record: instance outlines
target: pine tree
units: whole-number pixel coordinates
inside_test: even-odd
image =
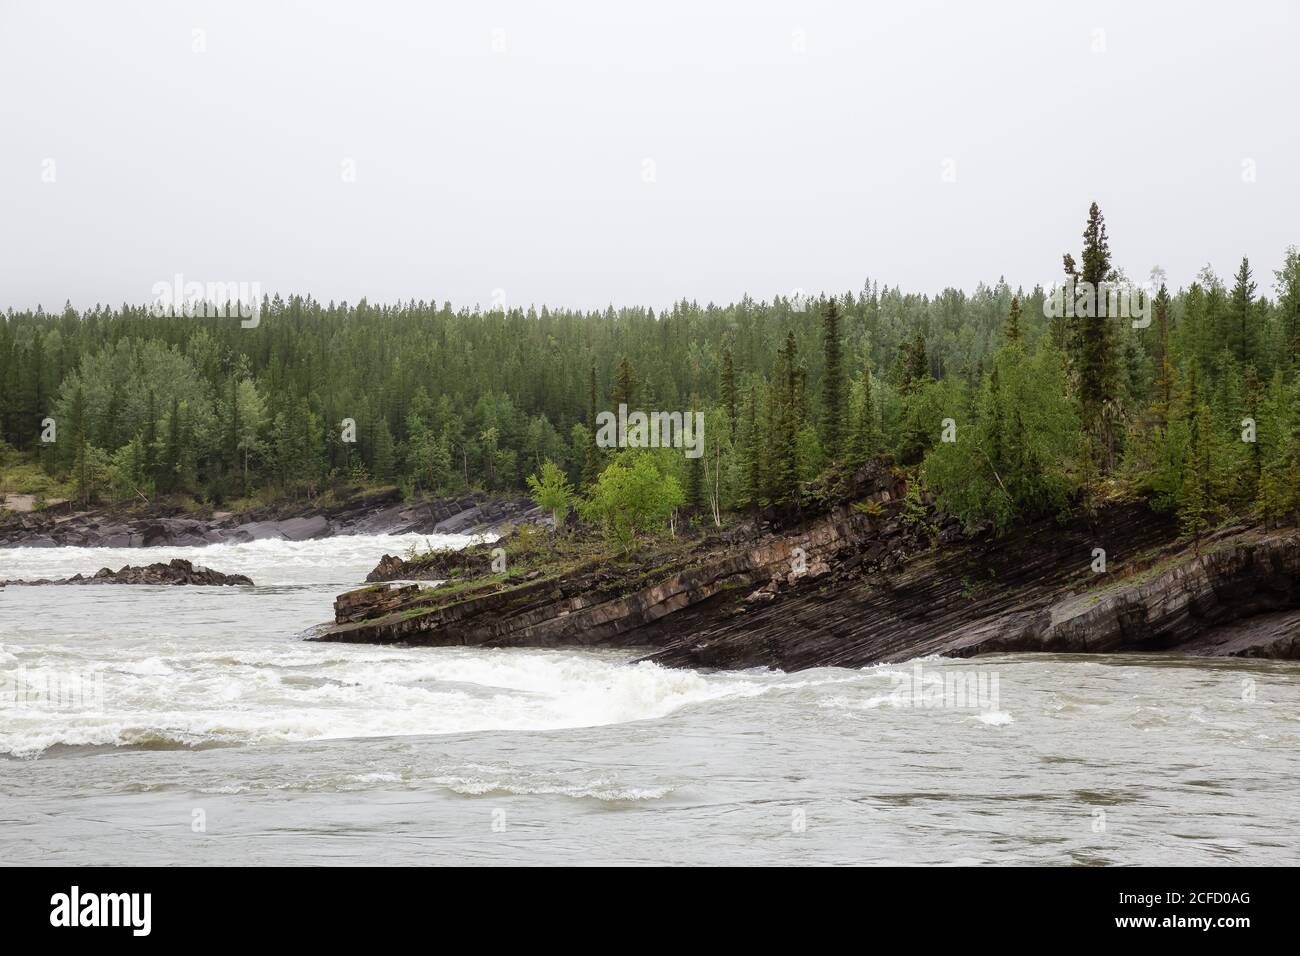
[[[1257,347],[1252,317],[1256,284],[1253,280],[1248,258],[1243,256],[1239,269],[1235,277],[1235,284],[1230,296],[1228,312],[1230,316],[1228,343],[1241,365],[1255,364]]]
[[[728,348],[724,350],[720,383],[722,402],[727,414],[731,441],[735,440],[737,424],[737,391],[732,351]]]
[[[1282,371],[1278,369],[1270,386],[1262,417],[1260,439],[1267,442],[1263,450],[1264,461],[1256,505],[1260,514],[1271,521],[1300,522],[1300,378],[1286,384]]]
[[[622,404],[626,404],[629,410],[633,409],[638,385],[637,376],[628,358],[625,354],[620,360],[615,373],[615,378],[610,397],[613,411],[617,412],[618,407]]]
[[[823,315],[823,350],[824,364],[822,385],[823,401],[822,446],[826,454],[832,462],[842,461],[844,452],[844,438],[847,428],[845,376],[843,362],[841,318],[836,299],[832,297],[827,303]]]
[[[1193,538],[1198,554],[1201,535],[1209,528],[1215,507],[1215,471],[1217,463],[1215,459],[1214,427],[1209,408],[1203,404],[1197,408],[1190,421],[1190,435],[1187,464],[1179,499],[1177,514],[1180,530]]]
[[[1257,430],[1261,407],[1263,385],[1253,364],[1246,368],[1244,383],[1246,416],[1255,423]],[[1256,441],[1247,442],[1249,469],[1244,477],[1248,496],[1253,499],[1257,493],[1263,466],[1262,451],[1256,434]]]
[[[394,439],[387,421],[384,417],[378,417],[373,442],[373,457],[371,469],[373,478],[379,482],[387,482],[392,480],[394,472],[394,462],[395,456]]]
[[[1091,435],[1100,455],[1099,466],[1104,474],[1114,467],[1115,439],[1112,418],[1108,406],[1114,398],[1115,384],[1114,318],[1107,316],[1105,286],[1111,275],[1111,263],[1105,222],[1095,201],[1090,207],[1088,220],[1083,235],[1082,269],[1077,273],[1078,279],[1094,297],[1091,308],[1085,308],[1085,314],[1076,318],[1075,361],[1084,426]],[[1068,254],[1065,258],[1067,272],[1073,272],[1074,260]]]
[[[900,393],[906,397],[912,394],[930,380],[929,367],[925,336],[918,331],[911,342],[905,342],[900,347],[901,374],[899,388]]]
[[[761,504],[765,498],[767,489],[765,432],[760,416],[760,401],[757,383],[751,382],[745,406],[745,417],[742,432],[741,462],[742,468],[741,495],[744,503],[751,506]]]
[[[1170,351],[1169,309],[1170,298],[1166,287],[1163,282],[1153,301],[1157,327],[1156,366],[1158,373],[1156,392],[1156,414],[1160,427],[1164,428],[1171,405],[1174,374]]]
[[[775,382],[770,394],[769,419],[770,449],[767,496],[772,502],[783,503],[797,500],[800,492],[799,435],[803,422],[800,414],[803,398],[803,375],[798,363],[797,343],[792,330],[778,353],[774,374]]]
[[[1022,334],[1020,326],[1021,312],[1021,304],[1018,296],[1013,296],[1004,331],[1004,337],[1007,342],[1017,342],[1021,340]]]
[[[597,407],[597,379],[596,368],[593,364],[590,370],[588,404],[587,439],[583,452],[583,463],[581,483],[584,488],[591,487],[598,479],[603,467],[603,456],[596,442],[597,429],[596,422],[598,412]]]
[[[704,462],[702,457],[685,459],[685,472],[684,503],[686,508],[692,511],[702,508],[705,504],[704,487]],[[693,421],[699,404],[693,399],[690,414]]]
[[[1282,269],[1275,271],[1278,294],[1277,307],[1281,327],[1283,360],[1281,364],[1286,371],[1288,380],[1300,366],[1300,250],[1291,245],[1286,251]]]
[[[866,463],[879,451],[880,440],[873,383],[870,365],[869,348],[858,390],[858,403],[851,446],[851,459],[854,464],[859,465]]]
[[[147,415],[142,444],[142,460],[141,465],[145,482],[157,482],[157,446],[158,442],[157,421],[157,407],[155,390],[151,387],[148,392]]]
[[[228,473],[239,473],[239,448],[241,435],[240,416],[239,387],[237,374],[232,374],[230,379],[229,400],[229,425],[226,448],[225,463]],[[240,488],[246,492],[243,481]]]

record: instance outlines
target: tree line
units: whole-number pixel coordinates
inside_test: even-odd
[[[857,293],[718,305],[682,301],[665,310],[453,309],[449,303],[322,303],[308,296],[266,299],[255,329],[230,319],[157,316],[146,305],[6,313],[0,323],[0,442],[32,456],[85,500],[122,501],[184,494],[208,503],[316,495],[337,480],[397,483],[410,495],[524,490],[549,475],[616,513],[619,488],[656,488],[652,524],[680,513],[720,523],[725,512],[758,504],[798,505],[811,483],[885,454],[918,474],[963,520],[1004,526],[1016,518],[1065,509],[1081,495],[1127,488],[1176,513],[1196,533],[1224,514],[1250,511],[1281,519],[1300,511],[1300,255],[1291,247],[1266,296],[1245,257],[1226,283],[1207,266],[1188,287],[1156,292],[1147,329],[1114,317],[1052,315],[1051,288],[1013,289],[1004,281],[927,297],[868,281]],[[640,451],[600,449],[593,440],[596,414],[623,404],[636,408],[705,413],[704,456],[686,459],[678,449]],[[1112,260],[1103,217],[1094,203],[1085,223],[1081,253],[1064,255],[1061,280],[1099,285],[1128,278]],[[55,423],[57,440],[41,441],[46,419]]]

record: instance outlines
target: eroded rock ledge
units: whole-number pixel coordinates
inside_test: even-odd
[[[29,581],[20,580],[0,582],[0,586],[120,584],[155,585],[231,586],[238,585],[252,586],[252,580],[242,574],[226,574],[201,566],[194,566],[189,560],[174,559],[167,563],[156,563],[145,566],[124,566],[116,571],[104,567],[91,576],[75,575],[69,578],[53,580],[44,579]]]
[[[904,506],[905,484],[888,474],[876,474],[868,488],[818,517],[779,528],[746,528],[618,561],[605,557],[552,572],[543,567],[511,575],[483,576],[436,588],[373,586],[339,596],[334,624],[320,628],[314,640],[442,646],[644,646],[648,659],[665,665],[715,668],[857,666],[933,654],[965,656],[994,652],[1150,652],[1300,658],[1295,612],[1300,606],[1300,532],[1231,527],[1194,546],[1179,539],[1171,521],[1138,503],[1110,505],[1092,518],[1039,522],[1000,536],[967,535],[932,513],[919,517]],[[377,575],[400,578],[412,568],[390,558]],[[1093,571],[1094,548],[1106,549],[1106,573]]]

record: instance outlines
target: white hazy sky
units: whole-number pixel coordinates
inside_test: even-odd
[[[215,2],[0,2],[0,308],[147,302],[159,280],[258,281],[266,292],[308,292],[323,300],[432,299],[487,306],[499,288],[507,305],[663,305],[683,297],[716,302],[806,291],[859,289],[867,276],[922,293],[1006,277],[1014,286],[1056,279],[1062,252],[1077,249],[1089,201],[1102,204],[1116,260],[1136,279],[1160,264],[1178,286],[1208,262],[1227,277],[1247,253],[1266,292],[1287,244],[1300,242],[1300,124],[1296,123],[1300,6],[1293,0],[1158,3],[696,2],[581,3]]]

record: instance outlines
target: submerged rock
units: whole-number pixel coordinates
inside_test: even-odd
[[[89,577],[78,574],[66,579],[25,581],[19,580],[2,582],[3,585],[76,585],[101,584],[178,585],[213,586],[238,585],[252,586],[252,580],[241,574],[226,574],[201,566],[194,566],[189,560],[174,559],[167,563],[156,563],[145,566],[125,566],[116,571],[104,567]]]

